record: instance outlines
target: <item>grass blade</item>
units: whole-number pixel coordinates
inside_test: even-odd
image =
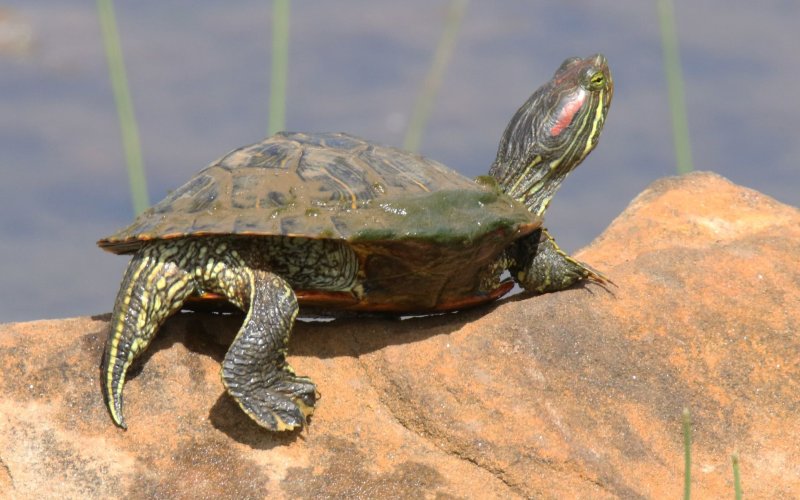
[[[673,0],[657,0],[661,34],[664,63],[667,80],[669,102],[672,119],[674,145],[678,174],[686,173],[693,170],[690,141],[685,103],[683,78],[679,55],[679,50],[675,22]]]
[[[691,496],[691,446],[692,442],[691,427],[691,418],[688,408],[684,408],[682,413],[684,445],[684,500],[689,500]]]
[[[289,0],[273,0],[273,22],[270,94],[269,107],[268,135],[270,136],[279,131],[285,130],[286,98],[288,63],[289,22],[290,8]]]
[[[736,500],[742,500],[742,493],[740,477],[739,466],[739,460],[738,453],[734,453],[731,458],[732,462],[734,481],[734,491]]]
[[[149,200],[146,179],[143,164],[138,129],[128,86],[124,63],[113,5],[113,0],[97,0],[97,7],[108,64],[109,72],[116,104],[129,180],[134,211],[137,215],[149,206]]]
[[[449,4],[442,36],[436,49],[432,63],[412,112],[403,145],[406,150],[416,152],[419,148],[423,132],[436,94],[440,86],[456,43],[458,32],[469,0],[451,0]]]

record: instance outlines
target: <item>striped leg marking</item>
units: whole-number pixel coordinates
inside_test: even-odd
[[[134,257],[129,265],[117,296],[102,364],[102,391],[113,421],[122,428],[127,428],[122,411],[125,376],[133,360],[145,351],[164,320],[179,309],[191,294],[206,291],[221,294],[248,314],[222,364],[221,377],[227,390],[245,412],[264,428],[277,431],[289,430],[302,426],[313,412],[316,396],[316,387],[308,378],[297,376],[285,360],[289,337],[298,309],[296,297],[290,285],[276,274],[248,267],[237,251],[224,241],[210,239],[204,240],[174,240],[153,243],[142,248]]]
[[[196,290],[192,275],[180,267],[182,245],[149,245],[140,250],[133,258],[128,267],[116,299],[101,369],[103,375],[101,383],[105,402],[115,423],[122,428],[127,428],[122,411],[123,402],[122,396],[126,373],[133,360],[146,350],[158,329],[165,319],[180,308],[186,298]]]

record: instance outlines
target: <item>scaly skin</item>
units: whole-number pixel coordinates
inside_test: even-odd
[[[569,173],[577,167],[596,145],[613,96],[613,82],[605,58],[600,54],[584,59],[568,58],[556,72],[552,80],[538,89],[516,113],[508,125],[500,143],[496,159],[489,171],[505,192],[527,206],[530,211],[538,215],[544,214],[553,196]],[[586,279],[602,284],[611,283],[606,277],[569,256],[559,248],[547,231],[543,229],[517,241],[508,253],[513,263],[511,267],[512,274],[525,290],[541,293],[561,290]]]
[[[232,273],[233,281],[221,276],[220,281],[228,281],[233,288],[225,294],[239,294],[244,290],[235,288],[238,283],[235,274],[239,273],[245,285],[247,300],[237,305],[248,312],[241,329],[234,340],[222,363],[221,377],[228,392],[251,418],[265,428],[276,431],[290,430],[302,426],[313,412],[316,399],[316,388],[310,379],[296,375],[286,361],[286,355],[290,333],[298,310],[298,305],[293,290],[285,280],[270,272],[244,268]]]
[[[301,426],[313,411],[316,395],[314,384],[307,378],[297,376],[285,360],[289,335],[299,308],[292,287],[282,278],[272,273],[250,267],[233,243],[224,237],[161,241],[147,245],[136,254],[129,265],[116,302],[111,322],[111,329],[102,364],[104,396],[114,422],[121,427],[127,428],[122,411],[122,394],[126,373],[132,361],[146,350],[159,327],[168,316],[178,310],[190,295],[205,292],[218,293],[248,313],[222,364],[221,377],[228,391],[247,414],[265,428],[276,431],[289,430]]]
[[[517,253],[510,260],[509,270],[513,278],[526,290],[540,294],[563,290],[580,281],[589,280],[605,286],[611,282],[605,276],[587,265],[574,259],[561,250],[546,229],[540,229],[525,238],[518,240],[512,248]]]
[[[514,241],[505,249],[489,245],[479,261],[473,252],[456,264],[451,261],[456,252],[433,246],[413,255],[385,247],[389,260],[375,260],[376,245],[358,254],[346,241],[280,236],[189,236],[173,239],[155,239],[139,248],[128,267],[115,304],[102,367],[103,393],[113,421],[123,428],[122,395],[126,373],[133,360],[144,351],[165,319],[180,308],[188,297],[210,292],[221,295],[246,312],[246,317],[223,362],[221,374],[224,385],[243,410],[260,425],[275,432],[301,427],[313,412],[317,393],[310,379],[296,375],[286,361],[286,349],[298,308],[294,290],[349,293],[357,301],[366,297],[374,311],[384,304],[436,308],[442,289],[457,282],[456,293],[447,297],[442,305],[476,304],[499,289],[501,270],[508,268],[516,281],[527,290],[539,293],[561,290],[585,279],[608,284],[606,277],[565,254],[543,227]],[[496,159],[489,172],[504,192],[524,204],[534,214],[542,216],[563,179],[595,148],[614,90],[605,58],[599,55],[584,59],[568,58],[550,81],[535,92],[513,117],[501,140]],[[356,196],[340,179],[323,177],[341,184],[352,198],[352,210],[357,210]],[[401,272],[387,268],[386,261],[405,269]],[[469,253],[484,248],[464,246]],[[213,202],[216,194],[199,200]],[[451,260],[435,259],[437,252]]]

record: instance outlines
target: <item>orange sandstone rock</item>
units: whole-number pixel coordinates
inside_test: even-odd
[[[800,211],[710,173],[660,180],[636,198],[626,210],[579,258],[602,270],[619,286],[608,290],[592,285],[541,296],[516,295],[492,306],[458,313],[396,321],[368,317],[298,324],[292,342],[289,359],[298,372],[313,377],[323,395],[307,431],[271,435],[249,420],[226,395],[218,377],[219,363],[242,318],[238,315],[182,314],[170,319],[148,352],[133,368],[125,389],[128,432],[113,426],[101,401],[98,366],[107,331],[108,316],[0,325],[0,496],[285,498],[292,497],[412,497],[507,498],[541,496],[546,498],[679,497],[683,479],[681,410],[689,407],[693,421],[693,492],[698,497],[719,497],[733,494],[730,454],[738,451],[745,495],[758,498],[800,497]]]

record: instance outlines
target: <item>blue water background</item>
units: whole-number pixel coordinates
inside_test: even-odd
[[[30,29],[35,40],[28,55],[0,55],[0,322],[87,315],[110,311],[127,259],[100,251],[94,241],[131,222],[132,208],[116,114],[94,2],[67,0],[11,1],[0,7]],[[616,81],[614,104],[599,147],[562,187],[547,214],[547,223],[562,246],[571,252],[589,243],[653,180],[676,173],[656,5],[640,0],[494,1],[471,1],[421,146],[421,152],[470,176],[483,175],[494,157],[499,137],[512,113],[566,56],[606,53]],[[209,162],[235,147],[260,140],[267,130],[272,2],[163,1],[115,1],[152,201],[157,201]],[[799,1],[676,0],[676,11],[695,168],[712,171],[790,204],[800,205],[800,100],[796,97],[800,74]],[[401,145],[408,117],[440,36],[447,5],[446,1],[292,1],[287,124],[288,130],[345,131],[391,145]]]

